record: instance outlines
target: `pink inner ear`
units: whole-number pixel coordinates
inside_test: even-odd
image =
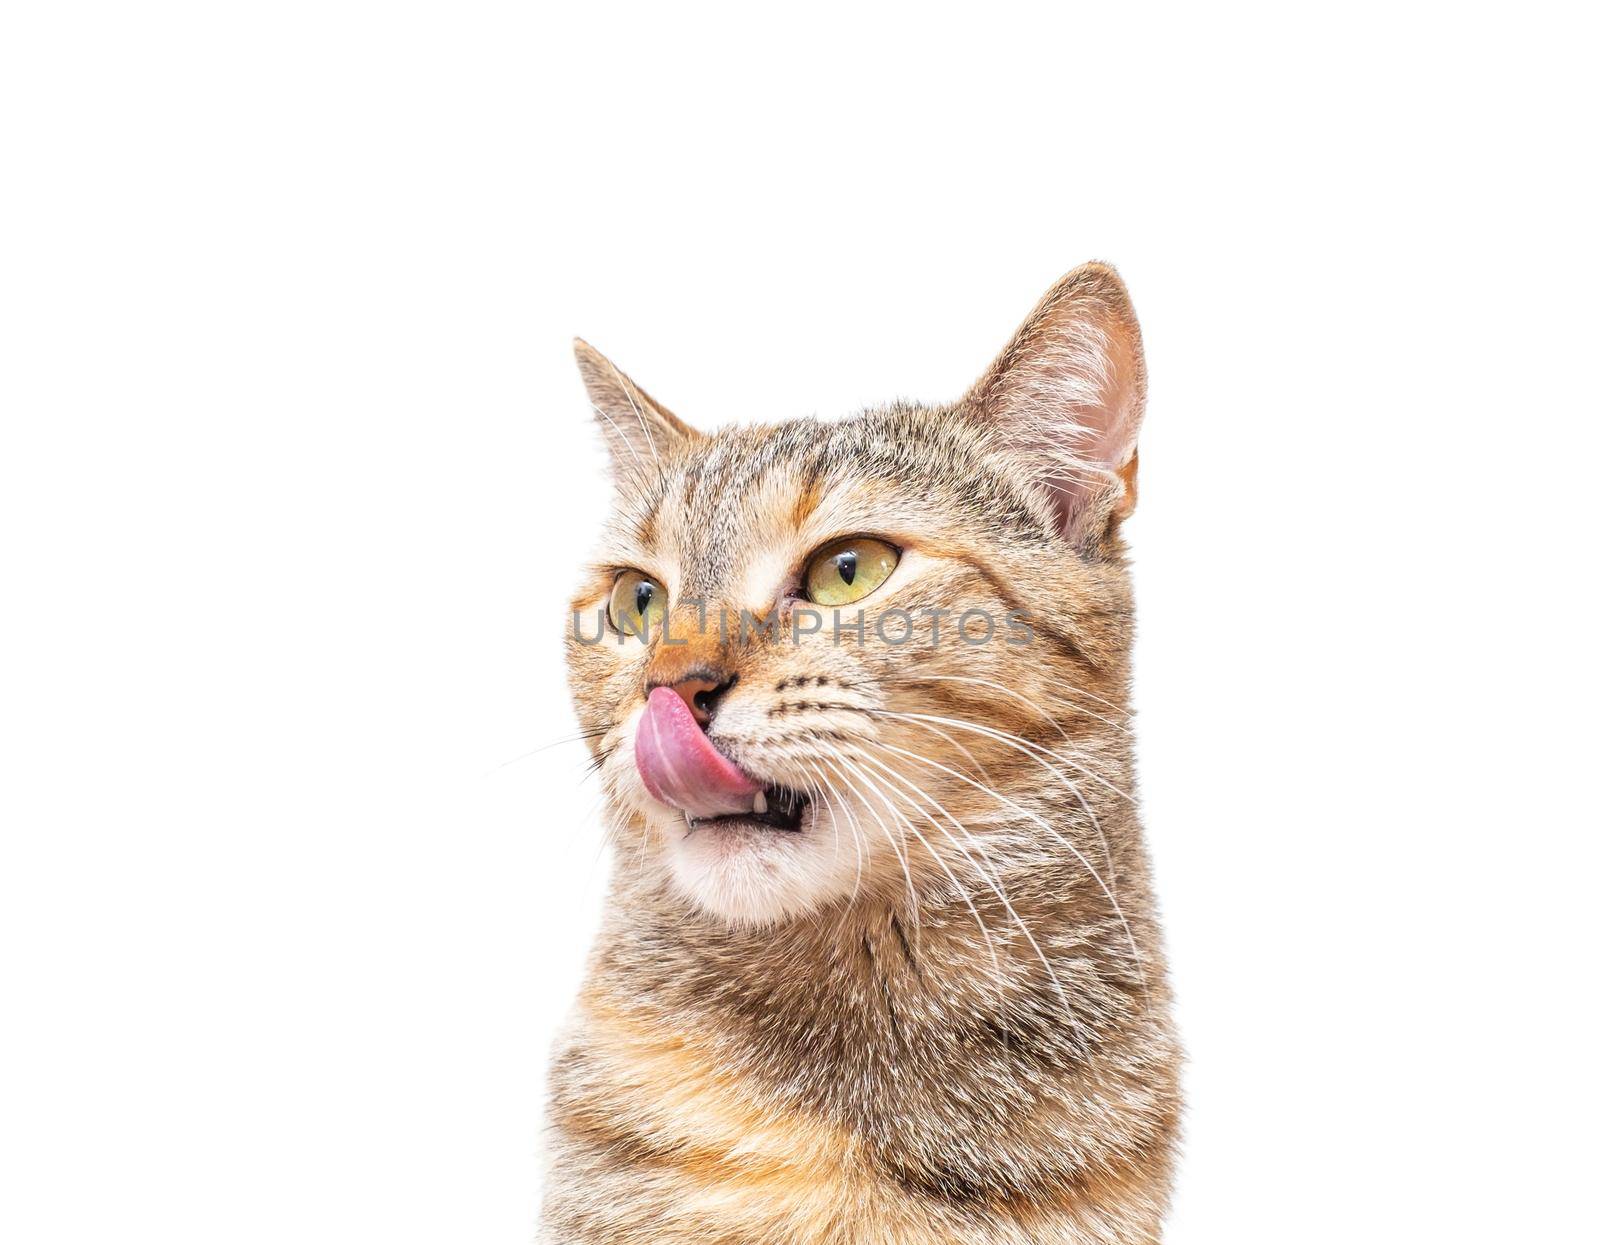
[[[1098,519],[1124,516],[1132,510],[1137,439],[1144,405],[1144,371],[1139,329],[1119,278],[1103,265],[1088,265],[1064,278],[1043,301],[969,397],[981,418],[1014,450],[1049,493],[1059,530],[1073,540],[1088,535],[1084,527]]]
[[[1081,349],[1069,350],[1058,365],[1058,412],[1054,438],[1043,426],[1035,429],[1057,444],[1037,446],[1034,453],[1042,469],[1041,478],[1049,486],[1061,531],[1072,533],[1107,492],[1113,493],[1112,505],[1119,518],[1132,510],[1137,439],[1142,411],[1142,367],[1136,339],[1124,332],[1106,332],[1085,323],[1075,336]],[[1089,358],[1081,347],[1092,344],[1099,347]]]

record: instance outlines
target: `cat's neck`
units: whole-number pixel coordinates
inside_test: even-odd
[[[881,896],[771,930],[728,929],[642,883],[619,879],[584,997],[592,1016],[623,1026],[632,1049],[657,1050],[678,1069],[691,1059],[700,1077],[731,1078],[737,1100],[784,1118],[826,1119],[842,1126],[903,1184],[947,1196],[1004,1197],[1020,1178],[1058,1185],[1102,1161],[1095,1154],[1155,1144],[1176,1125],[1176,1091],[1164,1081],[1151,1093],[1152,1067],[1166,1077],[1178,1064],[1166,1022],[1167,1001],[1141,875],[1125,876],[1119,892],[1141,955],[1132,959],[1120,920],[1110,920],[1089,889],[1042,869],[1007,886],[1005,900],[927,890],[916,907]]]
[[[735,928],[704,914],[634,857],[621,858],[575,1026],[558,1059],[553,1117],[619,1156],[634,1156],[654,1179],[665,1155],[694,1162],[721,1194],[767,1188],[748,1173],[773,1173],[804,1191],[830,1187],[854,1217],[877,1215],[896,1225],[875,1240],[953,1240],[943,1228],[920,1236],[899,1231],[903,1217],[962,1221],[978,1206],[1008,1222],[1006,1240],[1054,1239],[1073,1223],[1072,1239],[1101,1239],[1108,1206],[1137,1223],[1159,1215],[1178,1123],[1177,1050],[1131,813],[1104,826],[1116,853],[1118,918],[1091,877],[1052,852],[998,880],[1000,888],[961,895],[929,878],[910,896],[867,893],[813,916],[766,928]],[[779,1239],[751,1232],[736,1239]]]
[[[1078,1058],[1147,1001],[1150,962],[1158,953],[1140,861],[1125,861],[1114,911],[1089,875],[1041,866],[986,888],[930,883],[914,892],[860,897],[799,920],[760,928],[729,927],[644,877],[618,879],[595,966],[602,975],[624,983],[635,1006],[684,1031],[702,1030],[711,1042],[747,1048],[745,1059],[780,1067],[795,1058],[903,1068],[923,1055],[948,1059],[953,1033],[1000,1044],[995,1054],[1003,1060],[1019,1035],[1047,1044],[1052,1060]]]

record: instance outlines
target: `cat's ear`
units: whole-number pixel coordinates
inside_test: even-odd
[[[664,454],[702,436],[642,390],[612,362],[582,339],[574,339],[574,355],[596,419],[610,454],[613,472],[620,475],[651,471]]]
[[[1140,330],[1124,284],[1111,266],[1092,262],[1073,270],[1048,292],[963,402],[967,414],[990,429],[1000,442],[1049,493],[1059,532],[1078,546],[1095,544],[1108,528],[1132,512],[1136,496],[1137,438],[1145,406],[1146,378]]]

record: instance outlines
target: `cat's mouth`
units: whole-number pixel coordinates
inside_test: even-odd
[[[737,827],[743,825],[752,825],[785,832],[794,833],[799,831],[809,799],[805,794],[779,786],[769,786],[753,795],[751,810],[706,817],[696,817],[686,813],[686,822],[691,832],[704,827]]]
[[[714,745],[682,699],[668,687],[657,687],[651,692],[635,733],[635,757],[640,779],[653,798],[681,811],[690,831],[709,826],[746,826],[790,832],[799,831],[808,799],[803,793],[777,784],[769,784],[744,770]]]

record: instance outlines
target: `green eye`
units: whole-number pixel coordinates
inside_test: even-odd
[[[624,570],[618,577],[614,585],[608,605],[608,615],[613,626],[623,635],[637,635],[646,638],[659,626],[665,614],[667,603],[667,591],[637,570]]]
[[[881,585],[897,565],[899,554],[894,547],[882,541],[868,537],[851,537],[826,545],[812,556],[805,571],[806,594],[813,603],[826,606],[842,606],[861,600]]]

